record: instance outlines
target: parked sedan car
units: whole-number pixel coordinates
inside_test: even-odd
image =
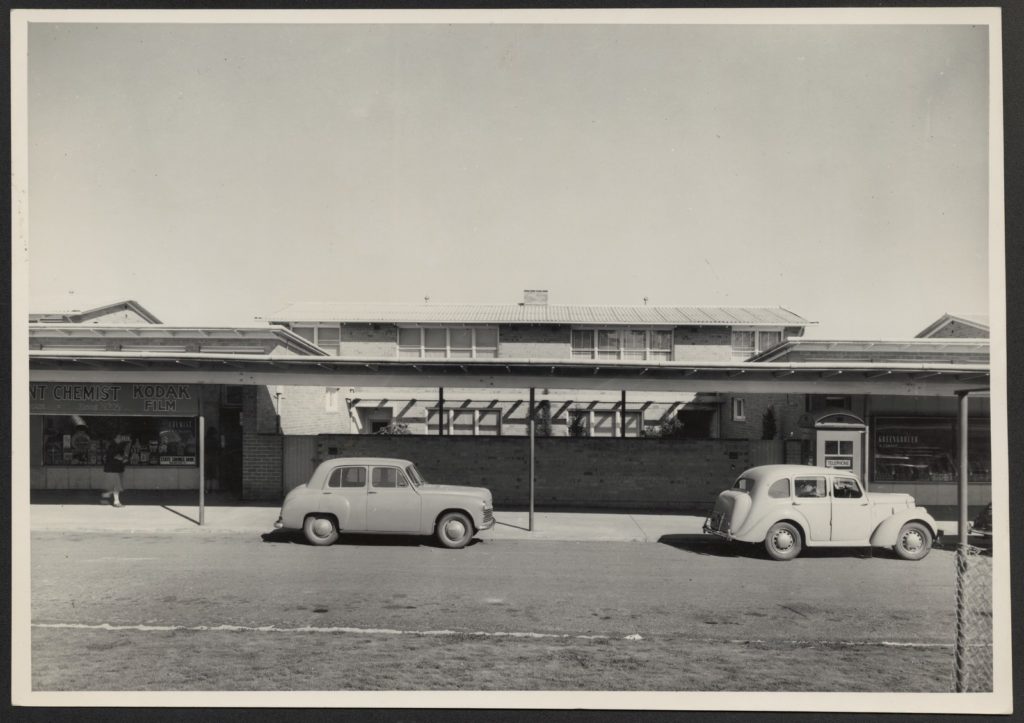
[[[732,540],[753,543],[763,543],[769,556],[777,560],[789,560],[799,555],[803,547],[847,547],[864,546],[891,548],[904,560],[920,560],[927,555],[934,541],[941,533],[935,521],[925,508],[916,506],[913,497],[907,494],[866,492],[860,479],[852,473],[831,468],[796,465],[766,465],[752,468],[742,473],[731,489],[719,493],[712,514],[704,521],[704,532]]]
[[[975,519],[971,527],[971,533],[986,537],[991,537],[993,533],[992,516],[992,505],[990,502],[986,507]]]
[[[274,526],[280,529],[301,529],[312,545],[331,545],[338,539],[340,532],[435,535],[440,544],[449,548],[463,548],[477,532],[494,526],[492,493],[486,488],[435,484],[428,483],[412,462],[406,460],[386,458],[334,458],[323,462],[315,470],[307,483],[290,491],[284,499],[280,516]]]

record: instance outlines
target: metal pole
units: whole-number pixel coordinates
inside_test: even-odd
[[[958,543],[964,547],[967,543],[968,509],[968,392],[962,392],[958,394],[959,400],[959,459],[960,463],[958,487]]]
[[[444,431],[445,412],[444,405],[444,388],[439,386],[438,416],[438,424],[439,430],[438,432],[439,436],[444,436]]]
[[[621,392],[621,437],[626,438],[626,391],[623,389]]]
[[[532,386],[529,391],[529,416],[528,420],[529,440],[529,449],[530,447],[529,460],[530,469],[529,476],[529,519],[528,530],[532,532],[534,528],[535,475],[535,427],[534,418],[535,390]]]
[[[199,525],[203,526],[205,515],[205,417],[200,414],[198,427],[199,471]]]

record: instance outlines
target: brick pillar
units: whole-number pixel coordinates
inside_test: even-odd
[[[263,386],[245,386],[243,393],[242,421],[243,425],[242,444],[242,500],[277,500],[282,498],[283,452],[283,437],[274,431],[276,424],[272,418],[273,406],[270,402],[267,388]],[[271,419],[266,419],[269,408]]]

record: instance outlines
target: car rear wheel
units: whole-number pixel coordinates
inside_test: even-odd
[[[334,522],[330,517],[311,515],[304,520],[303,530],[305,537],[310,544],[320,546],[325,546],[330,545],[336,542],[339,536],[337,528]]]
[[[456,549],[464,547],[470,540],[474,532],[472,523],[465,514],[457,512],[450,512],[443,515],[438,521],[436,528],[436,536],[440,544],[448,548]]]
[[[932,534],[927,526],[919,522],[910,522],[901,527],[894,550],[900,558],[913,561],[922,559],[928,554],[932,545]]]
[[[801,532],[792,524],[787,522],[779,522],[772,526],[769,530],[764,543],[766,551],[771,558],[777,560],[789,560],[798,556],[802,548]]]

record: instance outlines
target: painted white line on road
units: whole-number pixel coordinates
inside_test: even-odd
[[[114,561],[118,562],[133,561],[151,561],[161,559],[157,557],[130,557],[108,556],[97,558],[87,559],[81,561],[86,563],[93,562],[107,562]]]
[[[608,635],[580,635],[527,632],[432,630],[421,631],[378,628],[362,628],[338,626],[304,626],[288,628],[278,627],[274,625],[263,626],[219,625],[214,626],[204,625],[189,626],[177,625],[150,625],[142,624],[126,625],[70,623],[32,623],[32,627],[58,629],[71,629],[152,632],[187,631],[202,632],[225,632],[342,633],[379,635],[457,636],[527,638],[536,639],[610,639]],[[631,635],[625,639],[636,639]]]
[[[202,632],[337,633],[374,635],[463,636],[487,638],[561,639],[608,640],[614,637],[609,635],[592,635],[527,632],[437,630],[406,630],[383,628],[363,628],[343,626],[315,626],[279,627],[275,625],[259,626],[250,626],[223,624],[219,625],[158,625],[136,624],[127,625],[71,623],[31,623],[36,628],[151,632],[187,631]],[[686,642],[723,643],[738,645],[785,645],[802,646],[819,645],[841,647],[953,648],[953,643],[925,643],[889,641],[779,640],[753,639],[748,640],[736,639],[726,640],[715,638],[687,638]],[[616,639],[639,641],[645,639],[638,634],[632,634]],[[991,647],[990,643],[971,647]]]
[[[727,641],[732,644],[780,644],[805,646],[814,645],[819,645],[843,647],[867,647],[871,646],[882,647],[933,648],[952,648],[954,643],[923,643],[888,641],[874,641],[870,640],[862,641],[801,640],[740,640],[736,639]]]

